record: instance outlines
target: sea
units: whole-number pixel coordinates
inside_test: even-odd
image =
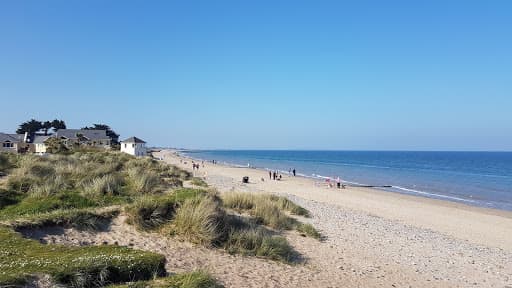
[[[207,161],[215,160],[219,163],[235,166],[257,168],[269,170],[279,170],[282,174],[287,174],[295,168],[297,176],[315,178],[321,181],[328,178],[335,179],[339,177],[346,185],[361,186],[375,186],[381,190],[463,203],[476,206],[512,211],[512,152],[430,152],[408,151],[299,151],[277,150],[189,150],[180,152],[190,157]]]

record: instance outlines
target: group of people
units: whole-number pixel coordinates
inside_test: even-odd
[[[196,163],[192,162],[193,170],[199,170],[200,167],[199,163]]]
[[[336,187],[339,189],[345,189],[346,187],[347,186],[343,183],[342,182],[339,176],[335,179],[336,185]],[[325,180],[329,188],[333,188],[334,186],[333,181],[331,181],[331,178],[326,178],[326,180]]]
[[[279,171],[269,171],[269,178],[272,180],[280,180],[282,179],[282,175],[277,172]]]

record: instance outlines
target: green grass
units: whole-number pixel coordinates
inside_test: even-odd
[[[220,284],[211,276],[207,272],[201,271],[196,271],[188,273],[182,273],[163,278],[159,278],[151,281],[146,281],[134,282],[126,284],[108,286],[108,288],[220,288],[225,287]]]
[[[309,224],[301,223],[296,226],[296,230],[300,233],[306,236],[308,236],[319,240],[321,239],[321,235],[316,229],[313,225]]]
[[[284,262],[290,262],[296,255],[296,253],[284,237],[272,235],[267,231],[260,227],[250,227],[252,228],[237,230],[233,230],[229,233],[229,237],[225,244],[225,249],[230,253],[235,253],[245,255],[261,257]]]
[[[102,284],[150,279],[155,275],[163,275],[165,271],[165,257],[154,253],[139,251],[123,247],[113,246],[69,247],[58,245],[43,245],[33,240],[26,239],[7,228],[0,227],[0,286],[5,285],[24,284],[31,274],[50,274],[55,282],[76,286],[102,286]]]
[[[22,199],[22,195],[19,194],[9,190],[1,189],[0,187],[0,209],[1,209],[7,206],[16,204],[17,203]]]
[[[44,197],[26,197],[14,205],[7,206],[0,210],[0,220],[11,219],[30,216],[33,215],[45,213],[56,210],[75,209],[94,207],[99,205],[95,202],[76,193],[68,192],[64,192],[60,194]]]
[[[208,187],[208,185],[203,179],[196,177],[195,177],[191,179],[190,183],[195,186],[204,187]]]
[[[134,203],[126,207],[125,211],[128,216],[128,223],[137,226],[137,228],[144,230],[157,228],[158,227],[172,219],[175,215],[176,209],[185,203],[185,201],[189,199],[202,199],[209,193],[203,190],[188,188],[182,188],[176,190],[169,194],[151,196],[151,195],[137,198]]]
[[[162,196],[152,197],[148,196],[139,198],[132,204],[126,207],[125,211],[128,217],[128,223],[134,225],[138,228],[144,230],[155,228],[165,223],[173,217],[176,204],[173,198],[168,196]]]
[[[285,212],[295,215],[309,217],[309,211],[284,197],[268,194],[237,193],[231,192],[222,194],[222,199],[224,207],[236,210],[240,212],[246,212],[257,220],[261,224],[280,230],[289,230],[294,229],[304,235],[317,239],[321,239],[320,233],[310,224],[304,224],[288,216]]]
[[[17,229],[21,229],[34,227],[55,226],[59,226],[75,228],[81,230],[97,230],[108,225],[111,219],[119,214],[119,208],[114,206],[110,208],[108,207],[100,210],[89,208],[81,209],[55,210],[50,212],[27,216],[23,218],[19,218],[1,221],[8,226]]]
[[[309,217],[309,211],[306,209],[294,203],[285,197],[269,194],[236,193],[232,192],[228,193],[224,193],[222,197],[225,207],[233,209],[240,211],[253,209],[258,204],[266,204],[270,203],[282,210],[286,211],[293,215],[298,215],[306,217]]]
[[[208,247],[213,246],[217,246],[226,239],[226,214],[217,201],[211,196],[204,196],[197,198],[193,198],[185,200],[178,210],[171,224],[171,233],[179,236],[193,243],[200,244]]]

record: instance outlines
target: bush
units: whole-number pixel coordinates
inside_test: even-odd
[[[151,229],[159,226],[165,223],[174,215],[175,203],[173,199],[169,197],[150,197],[148,196],[137,199],[132,205],[128,206],[125,210],[128,216],[128,223],[135,225],[141,229]]]
[[[219,203],[209,196],[185,200],[181,206],[177,211],[171,227],[172,233],[180,236],[191,242],[207,246],[217,246],[225,240],[226,234],[226,216],[224,211],[219,207]]]

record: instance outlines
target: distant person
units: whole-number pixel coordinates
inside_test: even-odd
[[[282,175],[280,173],[279,178],[280,181],[282,179]]]
[[[294,169],[291,171],[293,172],[293,176],[296,176],[296,170]]]
[[[340,189],[341,187],[340,177],[338,176],[336,179],[337,188]]]
[[[269,179],[272,180],[272,173],[273,172],[269,171]]]

